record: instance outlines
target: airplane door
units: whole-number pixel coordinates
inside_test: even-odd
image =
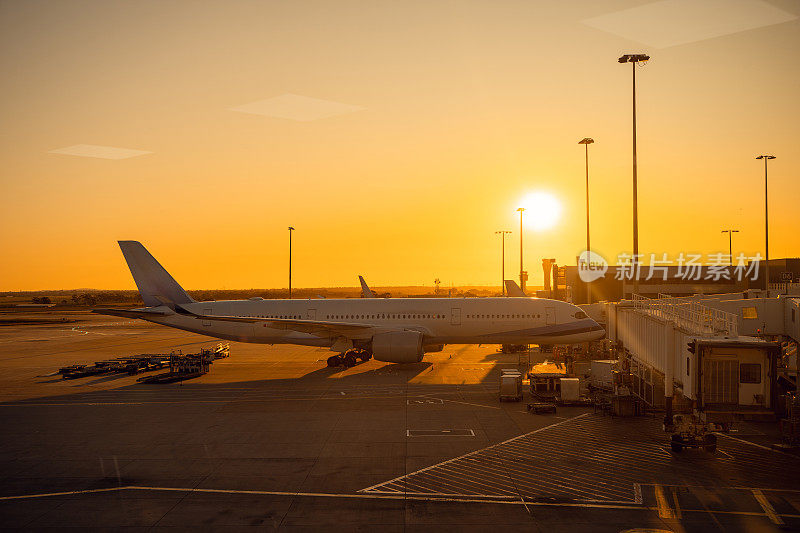
[[[203,314],[206,315],[212,315],[213,313],[212,309],[208,308],[203,310]],[[211,321],[209,320],[203,320],[202,325],[205,326],[209,326],[211,325]]]
[[[555,308],[553,307],[547,307],[545,308],[546,320],[546,325],[555,325],[556,323]]]
[[[316,309],[308,309],[307,314],[307,319],[310,320],[316,320]]]
[[[451,311],[451,325],[461,325],[461,309],[459,308],[452,308]]]

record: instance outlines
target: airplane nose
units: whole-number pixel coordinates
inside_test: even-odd
[[[593,326],[591,331],[592,335],[592,340],[597,340],[601,339],[605,337],[606,333],[605,329],[598,323],[592,319]]]

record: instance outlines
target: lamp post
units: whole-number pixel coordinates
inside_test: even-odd
[[[523,293],[525,292],[525,279],[523,265],[523,213],[526,209],[523,207],[521,207],[516,210],[520,213],[520,278],[520,287]]]
[[[775,159],[776,157],[772,155],[761,155],[755,158],[764,160],[765,208],[765,284],[765,288],[768,292],[770,279],[769,274],[769,262],[768,219],[768,160]]]
[[[504,251],[504,246],[506,235],[513,233],[510,231],[503,230],[499,231],[496,231],[495,234],[500,234],[502,243],[501,250],[501,267],[502,271],[501,276],[501,285],[502,295],[505,296],[505,275],[504,260],[505,256]]]
[[[593,138],[585,138],[578,142],[585,146],[586,195],[586,241],[587,261],[591,261],[590,246],[590,234],[589,211],[589,175],[588,152],[588,145],[594,143]],[[586,283],[587,293],[587,303],[591,303],[591,286],[589,282]]]
[[[292,297],[292,232],[296,229],[290,225],[288,228],[289,234],[289,299],[293,298]]]
[[[721,233],[728,233],[729,235],[729,250],[730,266],[733,266],[732,257],[732,233],[738,233],[739,231],[740,230],[729,229],[727,230],[722,230]]]
[[[633,81],[632,100],[633,136],[633,243],[633,254],[634,280],[634,293],[638,293],[639,286],[638,273],[638,200],[637,163],[636,108],[636,64],[640,62],[644,62],[650,59],[650,56],[643,54],[626,54],[617,59],[619,63],[625,63],[630,62],[632,66]]]

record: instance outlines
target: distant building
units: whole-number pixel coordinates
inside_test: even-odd
[[[648,279],[650,273],[648,268],[642,268],[640,275],[638,293],[644,296],[656,297],[660,294],[668,294],[674,296],[686,296],[696,294],[741,292],[749,288],[748,281],[744,279],[739,281],[731,268],[725,267],[722,271],[716,270],[712,272],[705,266],[699,267],[688,275],[685,268],[681,270],[680,266],[666,266],[661,270],[656,272]],[[628,272],[624,267],[610,266],[604,277],[591,283],[592,301],[618,301],[629,297],[634,291],[634,281],[627,277]],[[580,279],[577,266],[567,266],[565,280],[570,290],[574,303],[587,303],[587,284]]]
[[[736,267],[699,265],[690,270],[687,266],[670,265],[656,268],[651,272],[649,265],[642,265],[639,280],[639,294],[649,297],[656,297],[660,294],[675,296],[687,296],[697,294],[720,294],[742,292],[751,289],[763,289],[764,283],[765,261],[761,261],[757,270],[751,265],[737,271]],[[630,297],[634,289],[634,285],[629,266],[609,266],[603,278],[591,282],[592,301],[619,301]],[[587,284],[581,280],[577,266],[558,267],[559,272],[552,277],[559,282],[554,284],[552,296],[559,299],[571,299],[575,303],[587,303]],[[775,288],[775,284],[800,282],[800,257],[769,260],[771,288]]]

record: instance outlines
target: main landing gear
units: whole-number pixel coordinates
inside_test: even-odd
[[[346,368],[354,367],[360,361],[365,362],[372,358],[372,353],[366,350],[354,349],[350,349],[343,353],[331,356],[327,360],[328,367],[334,367],[343,366]]]

